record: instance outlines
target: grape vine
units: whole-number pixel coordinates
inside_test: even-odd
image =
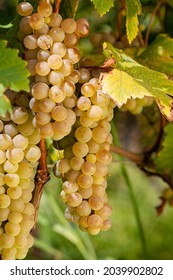
[[[90,33],[92,26],[88,19],[81,17],[74,18],[80,4],[76,0],[52,1],[46,0],[34,1],[17,1],[11,8],[4,2],[0,8],[2,14],[10,9],[14,11],[12,26],[8,23],[9,14],[0,25],[1,36],[0,43],[0,199],[0,251],[1,259],[5,260],[24,259],[35,242],[31,231],[36,225],[40,202],[45,184],[49,179],[48,157],[51,153],[47,144],[50,140],[53,149],[57,152],[55,161],[52,161],[54,175],[62,180],[62,190],[60,195],[66,207],[64,215],[69,222],[73,222],[82,230],[92,235],[96,235],[111,228],[111,216],[112,210],[107,193],[109,169],[115,155],[120,155],[134,162],[147,175],[160,177],[168,186],[161,196],[161,204],[157,206],[157,213],[161,214],[167,202],[172,207],[173,195],[173,170],[171,162],[172,156],[170,152],[172,145],[172,123],[173,119],[172,106],[173,87],[172,78],[172,67],[173,39],[168,35],[157,33],[153,25],[161,8],[169,10],[173,7],[172,1],[160,1],[155,5],[147,24],[142,16],[142,10],[145,14],[145,6],[142,1],[110,1],[100,6],[100,1],[91,0],[100,17],[114,9],[117,23],[116,29],[110,28],[107,32],[98,28],[99,32]],[[122,119],[125,115],[125,123],[132,115],[138,125],[147,129],[141,129],[142,144],[139,145],[139,152],[131,151],[122,143],[121,147],[113,140],[112,129],[117,121]],[[155,61],[155,57],[160,60],[160,64]],[[7,28],[8,32],[3,32]]]

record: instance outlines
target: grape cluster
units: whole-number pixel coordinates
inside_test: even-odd
[[[112,209],[108,202],[108,198],[106,193],[107,183],[106,179],[109,172],[108,167],[112,160],[110,149],[112,141],[110,121],[113,116],[113,110],[115,104],[108,95],[103,94],[101,85],[97,77],[98,73],[82,68],[76,69],[76,65],[80,59],[80,53],[77,46],[80,37],[88,36],[89,30],[88,21],[82,18],[75,21],[69,18],[63,20],[59,13],[54,13],[51,5],[48,1],[40,0],[36,12],[29,2],[21,2],[17,7],[17,12],[21,17],[18,36],[23,43],[25,51],[24,58],[27,62],[27,67],[30,73],[30,93],[7,90],[6,94],[12,105],[12,111],[1,118],[0,123],[0,255],[3,260],[24,259],[29,249],[33,244],[33,238],[31,232],[35,222],[35,209],[32,202],[35,185],[34,181],[41,153],[38,144],[42,138],[51,138],[58,149],[62,149],[65,157],[56,163],[54,170],[55,175],[61,174],[63,181],[61,196],[67,207],[64,214],[68,220],[77,223],[82,230],[86,230],[93,235],[97,234],[102,230],[108,230],[111,225],[110,216]]]
[[[75,94],[76,87],[75,85],[80,79],[80,71],[75,70],[74,66],[80,59],[80,53],[76,46],[80,37],[84,37],[88,35],[89,31],[89,25],[86,19],[81,18],[76,21],[70,18],[63,20],[60,14],[53,12],[51,4],[45,1],[41,1],[37,8],[37,12],[33,12],[33,8],[28,2],[20,3],[17,10],[19,15],[23,16],[20,22],[20,36],[23,41],[25,49],[25,58],[27,62],[27,66],[31,76],[31,93],[33,97],[30,101],[30,107],[33,112],[35,112],[34,123],[39,129],[40,135],[44,138],[51,138],[54,140],[58,140],[69,134],[73,125],[76,120],[76,116],[73,110],[77,102],[77,98]]]
[[[113,116],[113,109],[115,105],[113,101],[107,95],[102,92],[101,86],[97,78],[93,78],[81,85],[81,93],[77,101],[77,105],[75,108],[77,118],[72,131],[68,137],[66,137],[58,142],[59,147],[64,150],[64,158],[57,163],[54,171],[55,175],[63,174],[63,181],[61,196],[64,202],[68,205],[65,211],[66,218],[70,221],[76,222],[82,230],[86,230],[93,235],[97,234],[102,230],[104,231],[109,229],[111,225],[110,216],[112,209],[108,202],[108,198],[106,192],[107,183],[106,179],[108,174],[108,167],[112,160],[112,156],[110,152],[110,146],[112,142],[111,127],[109,123]]]
[[[32,203],[32,193],[35,187],[34,179],[38,163],[41,153],[39,148],[37,145],[40,140],[40,135],[37,128],[33,127],[33,116],[28,107],[29,101],[28,95],[24,93],[15,93],[8,90],[6,94],[12,103],[12,112],[7,114],[0,121],[0,253],[3,260],[7,259],[9,260],[25,258],[29,249],[33,244],[33,238],[30,232],[34,225],[34,219],[35,209]]]
[[[144,107],[150,106],[152,105],[154,101],[153,97],[145,96],[144,98],[140,99],[141,98],[132,99],[128,99],[127,103],[123,105],[120,109],[120,110],[124,112],[125,111],[130,111],[130,113],[134,114],[132,115],[137,115],[141,113],[142,112]]]

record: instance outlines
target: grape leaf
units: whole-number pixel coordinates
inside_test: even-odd
[[[164,34],[159,34],[156,38],[138,57],[138,61],[152,69],[162,72],[169,76],[173,76],[173,39],[168,36]]]
[[[113,8],[114,0],[91,0],[91,1],[94,5],[98,13],[102,16],[107,13],[110,9],[112,6]]]
[[[104,77],[103,82],[103,91],[108,93],[112,97],[117,96],[114,99],[119,107],[126,103],[129,98],[142,98],[145,96],[152,96],[152,95],[146,88],[139,84],[138,83],[134,78],[127,74],[127,73],[117,69],[112,69],[114,70]]]
[[[8,48],[6,48],[7,42],[5,41],[0,41],[0,84],[2,84],[4,88],[10,88],[11,90],[18,91],[22,90],[29,91],[29,82],[28,78],[29,76],[29,72],[26,68],[26,62],[21,59],[18,55],[19,50]]]
[[[134,40],[138,33],[138,23],[139,25],[138,19],[138,15],[142,14],[141,13],[142,7],[141,9],[141,4],[139,0],[125,0],[126,4],[127,13],[126,16],[126,27],[127,37],[130,44],[133,40]]]
[[[0,116],[5,116],[6,112],[9,111],[10,113],[11,109],[11,104],[9,100],[5,95],[1,93],[1,84],[0,86]]]
[[[64,19],[67,18],[74,18],[78,7],[79,1],[80,0],[65,0],[61,1],[60,9],[60,13]]]
[[[156,100],[161,111],[169,121],[173,121],[173,98],[172,100],[173,92],[173,83],[165,74],[155,71],[144,66],[138,63],[134,60],[128,56],[121,50],[114,48],[110,43],[104,43],[104,53],[107,58],[112,60],[114,58],[115,62],[114,67],[115,69],[104,75],[102,80],[103,92],[109,94],[119,107],[126,103],[127,99],[137,97],[142,98],[147,95],[148,96],[153,96]],[[134,91],[134,86],[136,87]],[[118,81],[118,85],[116,84]],[[120,71],[113,71],[118,70]]]
[[[158,172],[161,172],[165,174],[171,175],[172,179],[173,177],[173,163],[172,165],[173,159],[173,150],[172,146],[173,132],[173,123],[168,123],[164,130],[165,134],[165,137],[163,142],[162,147],[160,151],[155,160],[156,167]]]

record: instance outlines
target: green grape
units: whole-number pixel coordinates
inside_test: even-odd
[[[10,212],[9,208],[4,207],[6,208],[1,207],[0,210],[0,221],[2,222],[6,221]],[[6,202],[6,206],[7,204],[8,206],[7,201],[4,201]],[[6,200],[6,197],[5,198]],[[5,206],[5,203],[4,204]]]
[[[26,204],[25,202],[24,209],[22,212],[22,214],[31,215],[31,216],[35,213],[35,209],[33,204],[31,202],[27,202]]]
[[[91,187],[91,186],[93,183],[93,177],[91,175],[81,174],[80,174],[78,178],[78,183],[81,188],[87,188]]]
[[[32,177],[34,174],[33,168],[31,164],[27,162],[21,162],[19,165],[19,169],[18,167],[17,173],[21,180],[22,179],[26,179]]]
[[[2,252],[2,260],[15,260],[16,258],[16,250],[17,252],[16,248],[12,247],[10,248],[4,248]]]
[[[15,236],[14,246],[16,249],[21,248],[26,248],[27,246],[27,236],[23,234],[17,234],[19,235]]]
[[[18,4],[16,9],[18,14],[21,16],[28,16],[32,14],[33,10],[33,6],[28,2],[22,2]]]
[[[12,138],[8,135],[4,133],[5,134],[0,134],[0,150],[4,151],[8,149],[8,148],[12,146]]]
[[[8,195],[10,199],[16,199],[20,198],[22,194],[22,190],[20,186],[15,186],[17,187],[9,188],[7,190],[7,195]]]
[[[44,35],[40,35],[37,40],[37,43],[40,49],[45,50],[49,50],[50,48],[53,44],[53,40],[51,36],[47,34],[42,34]]]
[[[88,151],[88,145],[86,143],[76,142],[73,146],[73,152],[76,157],[85,157],[87,155]]]
[[[0,150],[0,164],[4,163],[6,159],[6,153],[4,151]]]
[[[26,137],[21,134],[17,134],[13,139],[13,145],[17,148],[24,150],[27,148],[29,142],[27,137]]]
[[[96,167],[94,163],[92,162],[88,162],[86,161],[82,164],[81,169],[82,173],[83,173],[87,175],[93,175],[96,171]]]
[[[24,201],[23,203],[22,199],[18,198],[19,199],[11,199],[11,204],[10,202],[9,208],[10,212],[16,211],[17,212],[22,212],[24,208]]]
[[[86,19],[82,18],[79,18],[76,22],[76,28],[75,33],[80,37],[84,37],[88,36],[89,32],[89,23]]]
[[[106,231],[110,229],[111,228],[111,224],[112,224],[110,219],[107,219],[103,221],[103,225],[101,226],[101,230],[104,231]]]
[[[23,218],[19,225],[20,225],[21,229],[21,232],[23,229],[23,231],[27,230],[25,231],[30,231],[33,227],[35,222],[34,221],[34,217],[29,215],[24,215],[23,213]]]
[[[0,247],[5,248],[9,248],[13,246],[15,241],[15,240],[14,236],[12,236],[6,233],[4,233],[0,235]]]
[[[4,227],[6,233],[11,236],[17,236],[19,234],[20,230],[20,225],[16,223],[17,224],[15,224],[11,222],[7,222]]]
[[[70,167],[75,170],[80,170],[82,165],[84,162],[84,161],[83,157],[75,157],[75,156],[71,158],[70,163]]]
[[[93,192],[93,190],[92,186],[88,188],[83,188],[79,187],[78,189],[78,193],[81,194],[82,198],[84,199],[88,199],[92,196]]]
[[[90,215],[87,222],[88,222],[88,227],[92,229],[98,229],[102,226],[103,222],[103,221],[100,216],[96,214],[91,214],[93,215]]]
[[[23,43],[25,47],[29,50],[33,50],[37,48],[38,46],[37,39],[36,35],[33,35],[29,34],[31,35],[27,35],[24,39]]]
[[[96,211],[96,214],[100,215],[103,220],[105,220],[111,215],[112,211],[112,207],[108,204],[104,204],[103,207]]]
[[[25,248],[18,248],[16,254],[16,259],[20,260],[24,259],[27,255],[28,251],[27,247],[23,247]]]
[[[38,100],[44,99],[44,98],[48,97],[48,93],[49,89],[48,85],[44,83],[37,83],[35,84],[34,84],[31,90],[31,92],[34,98]]]
[[[91,212],[91,209],[89,203],[85,200],[84,199],[78,207],[77,205],[77,212],[79,216],[84,217],[89,216]]]
[[[84,143],[88,142],[92,137],[92,132],[90,128],[81,126],[77,128],[75,132],[75,136],[77,140],[78,141]]]
[[[21,222],[23,218],[23,215],[19,212],[11,212],[8,217],[8,221],[12,223],[17,224]]]
[[[67,202],[69,206],[76,207],[82,202],[82,197],[77,191],[76,193],[72,193],[68,195]]]
[[[78,189],[78,185],[76,183],[68,181],[65,181],[62,186],[63,189],[66,194],[70,194],[76,192]]]
[[[9,135],[12,139],[14,137],[18,134],[18,130],[16,125],[12,123],[7,124],[9,123],[5,124],[3,129],[5,134]]]
[[[8,195],[4,194],[0,194],[0,208],[6,208],[10,205],[10,201],[11,201]]]
[[[67,35],[68,34],[75,32],[77,26],[76,22],[72,19],[70,18],[68,18],[64,20],[61,22],[61,27]]]
[[[47,60],[48,63],[51,69],[55,69],[56,70],[60,68],[61,68],[61,67],[63,63],[63,61],[60,55],[56,54],[53,54],[49,56]]]
[[[60,26],[61,22],[62,22],[62,18],[60,14],[56,13],[52,13],[49,18],[48,26],[49,25],[51,27],[55,27],[58,26],[56,27]]]
[[[38,29],[42,28],[42,27],[44,24],[44,20],[43,16],[38,13],[35,13],[31,15],[30,18],[29,22],[30,26],[34,29]]]
[[[103,203],[102,198],[99,197],[93,194],[89,199],[88,201],[90,206],[92,210],[98,210],[102,208],[103,207]]]
[[[19,184],[20,180],[20,178],[18,174],[12,173],[7,173],[5,176],[4,180],[6,185],[10,187],[15,187]]]
[[[29,147],[25,150],[25,158],[30,162],[36,162],[40,159],[41,153],[40,148],[34,145],[31,146],[27,146]]]
[[[4,163],[3,167],[5,172],[11,173],[15,173],[18,169],[18,163],[12,163],[8,160],[7,159]]]
[[[39,4],[37,9],[38,13],[44,17],[48,17],[52,14],[53,10],[53,9],[50,3],[49,3],[45,1],[41,1]]]
[[[24,157],[24,153],[22,149],[14,147],[10,148],[6,151],[6,158],[11,162],[15,164],[16,163],[18,163],[22,161]]]

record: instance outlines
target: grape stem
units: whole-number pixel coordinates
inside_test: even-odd
[[[123,9],[123,8],[118,12],[117,19],[117,25],[118,31],[119,39],[120,41],[123,35],[122,32],[122,22],[121,18],[122,14],[121,16]]]
[[[126,5],[125,0],[121,0],[122,7],[125,8],[126,8]]]
[[[119,155],[127,158],[132,161],[136,163],[137,165],[146,175],[151,176],[155,176],[159,177],[170,186],[171,189],[173,189],[173,182],[170,176],[166,174],[157,172],[155,165],[155,164],[152,159],[152,156],[155,151],[153,149],[152,152],[150,150],[145,152],[142,154],[138,154],[128,151],[123,148],[115,146],[111,146],[111,151]]]
[[[55,0],[54,12],[57,13],[59,12],[61,0]]]
[[[165,2],[167,1],[164,0],[160,0],[155,7],[151,15],[149,23],[147,29],[145,37],[145,46],[146,48],[148,44],[149,36],[150,32],[154,17],[158,11],[161,5]]]
[[[137,154],[126,150],[120,147],[114,146],[112,146],[111,149],[111,151],[117,154],[125,157],[133,161],[137,164],[140,165],[142,164],[144,159],[144,155],[140,154]]]
[[[35,223],[36,223],[38,212],[39,207],[42,194],[44,185],[49,179],[49,173],[48,171],[46,159],[47,153],[45,142],[45,141],[42,137],[39,145],[41,152],[41,156],[39,161],[39,165],[37,171],[37,173],[35,179],[35,188],[33,196],[32,202],[35,208],[35,213],[34,217]]]

